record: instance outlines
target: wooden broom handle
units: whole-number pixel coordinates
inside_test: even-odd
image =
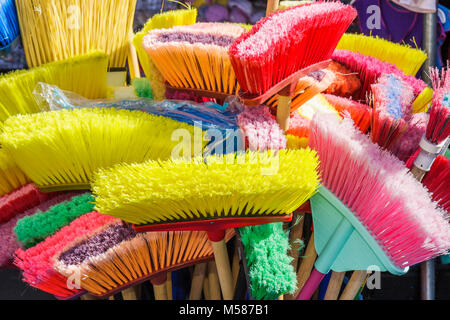
[[[128,288],[126,289],[121,292],[123,300],[132,301],[141,299],[140,298],[140,286],[138,285],[130,288]]]
[[[224,300],[231,300],[234,298],[233,281],[232,273],[226,245],[225,239],[217,242],[211,241],[214,253],[216,264],[219,280],[221,287]]]
[[[172,274],[173,273],[169,272],[167,274],[167,279],[166,284],[167,290],[168,300],[173,300],[172,282]]]
[[[100,300],[99,298],[89,293],[87,293],[85,294],[79,298],[82,300]]]
[[[203,284],[205,277],[207,267],[207,263],[202,263],[195,265],[192,279],[190,293],[189,300],[200,300],[201,298],[203,288]]]
[[[421,169],[413,165],[413,166],[410,171],[416,179],[420,182],[422,181],[426,173],[426,171],[421,170]]]
[[[218,273],[215,261],[210,261],[208,264],[208,279],[209,285],[208,289],[209,289],[210,300],[221,300],[221,292],[219,280]]]
[[[277,11],[279,4],[280,0],[269,0],[267,1],[266,16],[268,16],[276,11]]]
[[[328,284],[327,290],[325,295],[324,300],[336,300],[338,299],[342,284],[343,281],[345,276],[345,272],[334,272],[333,270],[330,280]]]
[[[210,289],[209,283],[209,279],[208,274],[206,274],[204,279],[203,286],[203,295],[205,300],[211,300]],[[220,288],[219,290],[219,295],[220,293]]]
[[[289,130],[289,126],[290,114],[292,98],[287,96],[282,96],[280,95],[278,99],[277,112],[276,118],[279,125],[283,132],[287,132]]]
[[[162,283],[164,284],[157,285],[153,285],[155,300],[168,300],[167,289],[166,283]]]
[[[132,79],[137,78],[141,78],[140,71],[140,69],[138,59],[136,48],[135,48],[132,40],[134,36],[132,32],[130,37],[129,44],[129,58],[128,63],[130,70],[130,76]]]
[[[297,296],[299,291],[300,292],[303,287],[308,279],[314,266],[315,261],[317,257],[317,253],[315,249],[314,242],[314,233],[312,233],[305,252],[304,257],[301,262],[298,273],[297,272],[298,290],[296,294]]]
[[[354,300],[361,287],[367,276],[367,271],[365,270],[361,270],[363,271],[354,271],[341,296],[339,300]]]
[[[295,244],[295,240],[302,239],[303,235],[303,229],[305,212],[294,212],[292,221],[296,223],[299,217],[300,219],[296,225],[292,226],[289,233],[289,241],[291,245],[291,250],[290,248],[289,254],[293,259],[292,264],[294,268],[294,272],[297,273],[298,266],[299,250],[299,246]]]
[[[240,270],[240,262],[238,250],[238,246],[236,245],[235,245],[232,262],[232,267],[233,285],[233,291],[235,292],[236,287],[239,274]]]

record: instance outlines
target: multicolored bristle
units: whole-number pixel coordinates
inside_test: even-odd
[[[94,205],[94,199],[90,193],[86,193],[86,194],[74,196],[68,200],[51,207],[50,209],[44,212],[38,212],[32,216],[28,216],[18,221],[14,229],[17,239],[27,248],[34,246],[43,241],[48,237],[54,234],[59,230],[80,216],[93,211]]]
[[[84,108],[47,112],[30,115],[20,115],[9,118],[5,123],[4,131],[1,140],[2,145],[8,151],[19,166],[39,188],[49,190],[72,190],[89,189],[90,181],[95,169],[109,167],[119,163],[139,163],[147,160],[168,159],[178,142],[171,139],[173,132],[178,129],[184,130],[190,134],[189,138],[194,139],[195,134],[193,126],[164,117],[152,115],[141,111],[117,110],[113,108]],[[202,142],[201,148],[205,145],[207,141]]]
[[[343,49],[362,54],[366,56],[371,56],[385,62],[391,63],[408,75],[416,76],[416,75],[427,58],[427,54],[423,51],[417,48],[413,48],[405,44],[395,43],[382,38],[360,34],[349,34],[345,33],[342,37],[337,46],[337,49]]]
[[[72,283],[73,288],[68,287],[68,279],[57,272],[53,269],[54,257],[64,250],[70,244],[74,241],[88,237],[100,232],[109,226],[114,224],[121,223],[118,219],[95,212],[91,212],[82,216],[74,221],[69,225],[63,228],[58,232],[37,245],[27,250],[20,249],[16,251],[14,263],[22,272],[23,280],[34,287],[54,295],[65,298],[72,296],[80,291],[81,288],[76,288],[76,282]]]
[[[432,199],[438,203],[440,207],[450,213],[450,159],[444,156],[439,155],[435,160],[430,170],[425,177],[422,182],[425,187],[429,190],[432,195]]]
[[[279,82],[299,70],[330,58],[338,42],[342,35],[356,16],[356,11],[350,6],[337,2],[316,2],[279,11],[261,20],[232,44],[229,51],[232,64],[241,88],[245,92],[257,95],[261,95],[267,91]]]
[[[278,124],[270,112],[268,106],[258,106],[256,107],[246,107],[244,112],[240,113],[238,117],[238,124],[243,134],[245,140],[246,148],[252,151],[265,151],[270,149],[275,150],[286,149],[286,138]]]
[[[75,273],[85,275],[81,280],[81,287],[93,294],[103,296],[131,284],[136,284],[160,273],[169,270],[173,271],[209,257],[212,259],[213,251],[206,232],[194,231],[159,232],[142,233],[136,234],[131,226],[121,223],[113,225],[89,238],[74,242],[54,258],[54,269],[67,277]],[[234,235],[234,230],[228,230],[226,234],[226,242]]]
[[[450,65],[447,65],[447,68],[442,70],[441,75],[437,69],[431,69],[431,76],[435,93],[433,97],[433,103],[430,109],[430,117],[429,124],[426,131],[426,138],[432,143],[439,144],[450,136],[450,73],[449,71]]]
[[[200,221],[204,219],[273,216],[282,216],[290,214],[312,196],[318,186],[317,160],[314,152],[308,149],[288,150],[239,153],[233,160],[234,155],[217,155],[206,158],[206,164],[201,158],[189,163],[178,161],[156,162],[151,161],[142,164],[128,165],[120,165],[108,170],[101,170],[97,173],[93,187],[96,198],[96,208],[102,213],[118,217],[125,221],[138,225],[153,224],[163,222],[176,222],[181,220]]]
[[[29,178],[22,172],[5,149],[0,149],[0,197],[3,196],[20,187],[31,182]]]
[[[346,118],[342,121],[328,115],[316,115],[312,122],[310,138],[310,146],[318,152],[323,185],[335,195],[356,217],[373,237],[395,266],[399,268],[404,268],[446,253],[450,250],[450,227],[448,215],[443,211],[436,208],[436,204],[432,201],[430,195],[410,173],[403,163],[390,153],[381,149],[355,127],[351,119]]]
[[[384,148],[390,150],[398,139],[407,129],[407,124],[411,118],[412,114],[412,103],[414,96],[412,88],[399,77],[393,74],[383,74],[371,88],[373,96],[373,107],[371,129],[371,140]]]
[[[143,38],[143,46],[156,66],[170,86],[179,88],[205,90],[233,95],[240,90],[228,54],[229,47],[245,30],[242,26],[228,23],[199,23],[191,25],[174,27],[170,29],[158,29],[152,30]]]

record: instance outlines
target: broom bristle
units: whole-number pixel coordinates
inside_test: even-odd
[[[430,120],[426,132],[426,136],[429,141],[433,143],[438,144],[450,136],[450,78],[449,65],[447,65],[447,69],[444,69],[440,75],[438,69],[431,69],[431,76],[435,93],[433,97],[433,103],[430,109]]]
[[[377,83],[371,86],[371,90],[373,95],[373,106],[371,132],[371,140],[386,149],[391,149],[400,136],[407,130],[407,124],[410,120],[412,115],[412,107],[411,103],[414,97],[412,89],[398,77],[392,74],[384,74],[378,79]]]
[[[0,4],[0,51],[8,46],[19,36],[20,32],[18,19],[16,11],[15,0],[3,0]]]
[[[371,56],[385,62],[388,62],[395,65],[407,75],[415,76],[427,58],[427,56],[425,52],[419,49],[415,49],[407,45],[392,42],[377,36],[368,36],[361,34],[349,34],[345,33],[342,37],[337,46],[337,49],[342,49],[360,53],[366,56]]]
[[[433,200],[437,202],[439,206],[448,212],[450,212],[450,159],[441,155],[439,155],[434,162],[430,170],[427,174],[422,182],[424,186],[426,186],[431,193]]]
[[[54,258],[54,269],[68,277],[76,272],[85,276],[81,279],[81,287],[96,295],[104,295],[123,286],[158,273],[169,268],[180,268],[187,263],[192,263],[199,259],[212,257],[213,251],[206,232],[192,231],[160,232],[142,233],[136,234],[130,225],[120,223],[112,226],[86,240],[73,243]],[[234,230],[227,230],[226,235],[226,242],[234,235]]]
[[[78,239],[82,239],[99,232],[104,229],[109,225],[120,223],[118,219],[95,212],[91,212],[82,216],[74,221],[69,225],[63,228],[58,232],[37,245],[25,251],[21,249],[16,250],[14,264],[23,271],[23,280],[32,286],[52,294],[62,297],[67,297],[79,292],[79,290],[68,288],[67,283],[67,278],[54,271],[53,266],[53,257],[64,249],[69,244]]]
[[[291,213],[312,196],[318,187],[317,160],[314,152],[308,149],[292,150],[268,151],[264,153],[250,152],[237,154],[235,160],[233,155],[211,156],[206,159],[207,165],[200,159],[196,159],[191,163],[169,161],[160,163],[150,162],[137,165],[119,165],[109,170],[101,170],[97,173],[93,188],[96,199],[96,207],[100,212],[114,216],[137,225],[162,222],[175,222],[179,220],[201,220],[215,218],[285,215]]]
[[[348,98],[358,96],[360,95],[362,84],[358,74],[356,72],[352,72],[349,68],[335,61],[331,61],[328,68],[334,75],[334,81],[330,85],[325,91],[325,93]]]
[[[356,11],[350,6],[335,2],[318,2],[279,11],[261,20],[248,32],[244,34],[232,44],[229,51],[231,60],[239,83],[243,91],[258,95],[262,94],[279,82],[299,70],[319,62],[329,59],[338,42],[342,35],[356,16]]]
[[[79,190],[88,187],[93,173],[98,167],[109,167],[118,163],[138,163],[147,160],[168,159],[178,142],[170,140],[175,129],[183,129],[190,133],[190,138],[194,139],[194,127],[168,118],[153,115],[138,111],[107,109],[87,108],[85,109],[74,109],[11,117],[5,123],[4,131],[1,137],[2,144],[9,152],[20,168],[41,188],[62,190],[67,189]],[[202,147],[206,144],[202,140]]]
[[[38,212],[32,216],[26,217],[18,221],[17,225],[15,226],[14,231],[18,239],[24,246],[28,248],[36,245],[55,233],[63,227],[82,215],[93,211],[94,205],[93,203],[94,199],[90,193],[76,196],[67,201],[58,204],[44,212]]]
[[[30,182],[30,180],[16,164],[8,153],[4,149],[0,149],[0,197]]]
[[[107,75],[107,57],[103,52],[95,51],[95,52],[61,61],[51,63],[27,70],[23,70],[15,71],[0,77],[0,124],[10,116],[18,114],[27,114],[40,112],[44,110],[48,110],[48,105],[44,104],[38,104],[33,94],[37,84],[40,82],[58,86],[60,89],[74,92],[88,99],[94,99],[105,98],[107,95],[106,79]]]
[[[23,186],[0,198],[0,224],[8,221],[17,215],[23,212],[28,209],[30,209],[49,199],[53,195],[40,192],[34,184],[28,184]]]
[[[301,139],[302,138],[308,138],[309,136],[310,119],[307,118],[301,115],[297,112],[295,112],[291,115],[290,120],[289,130],[286,132],[290,135],[296,136],[297,137]]]
[[[199,23],[194,25],[179,26],[163,30],[159,29],[151,30],[143,40],[143,45],[151,59],[165,79],[171,86],[179,88],[206,90],[229,94],[235,94],[240,90],[228,55],[228,49],[232,42],[238,38],[245,30],[242,26],[226,23]]]
[[[0,268],[1,268],[12,262],[14,252],[21,247],[16,236],[14,229],[16,225],[19,220],[25,217],[31,216],[38,212],[43,211],[47,211],[51,207],[60,203],[66,201],[70,199],[78,193],[62,193],[38,205],[19,214],[7,222],[0,225]]]
[[[350,99],[345,98],[330,94],[324,94],[323,96],[327,99],[340,114],[342,118],[348,113],[354,122],[363,133],[367,133],[370,126],[372,115],[372,108],[365,104],[360,103]]]
[[[345,118],[342,122],[332,117],[324,115],[318,115],[313,119],[311,127],[310,146],[318,152],[323,183],[358,219],[396,266],[404,268],[446,253],[450,248],[450,226],[447,213],[436,208],[429,195],[419,182],[410,174],[402,162],[390,153],[381,149],[355,127],[351,119]]]
[[[197,15],[197,9],[190,9],[188,10],[179,10],[169,11],[152,16],[146,23],[141,31],[137,33],[133,38],[133,44],[137,52],[140,64],[145,74],[146,78],[148,78],[152,87],[153,95],[154,99],[158,101],[165,99],[165,86],[163,77],[150,58],[143,46],[143,41],[144,37],[150,30],[157,29],[164,29],[174,27],[174,26],[195,24]]]

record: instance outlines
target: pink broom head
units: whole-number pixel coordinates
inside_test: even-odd
[[[12,264],[13,256],[15,251],[21,247],[13,230],[16,225],[17,221],[27,216],[33,215],[39,212],[47,211],[48,210],[55,205],[68,200],[80,193],[74,192],[68,192],[66,193],[62,193],[58,195],[53,194],[54,197],[16,216],[7,222],[0,225],[0,268],[7,267]]]
[[[355,96],[360,96],[362,85],[361,81],[357,72],[353,72],[348,68],[341,64],[335,61],[331,61],[327,69],[334,73],[334,82],[326,89],[325,93],[347,98]]]
[[[407,130],[407,124],[410,120],[412,116],[412,103],[414,96],[412,88],[398,76],[393,74],[383,74],[371,88],[373,96],[373,109],[372,116],[371,137],[372,141],[378,144],[383,148],[387,149],[391,149],[400,136]]]
[[[74,285],[68,288],[68,279],[53,270],[53,258],[65,249],[70,244],[77,239],[84,238],[94,234],[113,224],[120,222],[119,219],[97,213],[98,212],[92,212],[82,216],[74,221],[69,225],[63,228],[55,234],[37,245],[25,251],[21,249],[17,250],[15,254],[14,264],[23,271],[23,280],[32,286],[59,297],[66,298],[72,296],[81,291]]]
[[[33,184],[28,184],[23,186],[0,198],[0,223],[4,223],[15,217],[17,215],[24,212],[24,211],[32,208],[56,195],[53,193],[43,193]]]
[[[421,80],[409,75],[406,75],[394,65],[387,62],[382,61],[370,56],[366,56],[359,53],[346,50],[335,50],[332,56],[332,59],[344,65],[353,72],[357,72],[362,82],[362,89],[359,96],[353,96],[354,99],[359,100],[365,100],[370,90],[372,84],[374,84],[380,76],[387,73],[397,75],[413,89],[414,97],[415,99],[427,87],[426,83]]]
[[[345,98],[330,94],[324,94],[324,96],[327,100],[339,113],[343,117],[346,115],[350,115],[350,116],[354,122],[363,133],[367,133],[370,126],[372,115],[372,108],[368,105],[357,102],[351,99]]]
[[[391,151],[391,152],[401,160],[405,162],[416,152],[421,139],[424,135],[429,121],[429,114],[425,113],[417,113],[413,114],[411,120],[408,122],[406,131],[397,141]]]
[[[241,113],[238,117],[238,124],[245,138],[246,149],[250,149],[252,151],[264,151],[269,149],[276,150],[285,149],[287,140],[278,124],[270,112],[269,108],[266,106],[258,106],[256,107],[246,107],[244,112]]]
[[[355,8],[338,2],[316,2],[279,11],[261,20],[249,31],[241,35],[231,46],[229,50],[230,59],[237,78],[242,90],[252,94],[261,95],[267,91],[279,82],[297,71],[314,64],[329,59],[336,47],[338,42],[356,16]]]
[[[447,69],[444,69],[440,75],[438,69],[431,69],[431,76],[434,90],[433,101],[430,111],[430,120],[426,132],[426,137],[431,143],[438,144],[450,136],[450,80],[449,65],[447,65]]]
[[[308,138],[309,136],[310,120],[301,115],[297,112],[291,113],[289,127],[287,134],[293,135],[298,137],[301,138]]]
[[[340,120],[328,115],[317,114],[312,120],[310,136],[310,147],[318,152],[323,185],[339,199],[355,216],[372,236],[390,259],[397,267],[404,268],[447,253],[450,248],[450,226],[447,213],[437,207],[426,190],[409,172],[402,162],[389,152],[381,149],[355,127],[353,121],[349,118]]]
[[[426,175],[422,182],[425,187],[432,193],[433,200],[437,202],[441,208],[445,210],[449,213],[450,211],[450,159],[444,156],[439,155],[434,162],[430,171]]]

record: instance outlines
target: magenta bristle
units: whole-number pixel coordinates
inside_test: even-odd
[[[432,194],[432,199],[438,203],[440,207],[450,213],[450,159],[447,158],[441,155],[439,155],[434,162],[430,170],[427,174],[422,182]]]
[[[356,16],[356,10],[350,6],[335,2],[317,2],[280,11],[261,20],[248,32],[243,34],[231,45],[229,52],[232,65],[242,90],[254,94],[261,95],[280,81],[299,70],[319,62],[329,59],[342,35]]]
[[[287,140],[278,124],[271,114],[269,108],[266,106],[259,106],[255,107],[246,107],[244,112],[241,113],[238,117],[238,124],[245,138],[246,143],[246,147],[252,151],[264,151],[269,149],[276,150],[285,149],[286,147]]]
[[[406,75],[394,65],[387,62],[382,61],[370,56],[366,56],[359,53],[346,50],[335,50],[332,56],[332,59],[342,64],[354,72],[358,73],[362,82],[362,89],[359,96],[352,98],[359,100],[365,100],[370,90],[371,85],[375,83],[381,75],[388,73],[398,76],[412,88],[414,93],[414,97],[416,97],[427,87],[426,83],[421,80],[409,75]]]
[[[391,149],[400,136],[407,130],[407,124],[410,120],[412,115],[412,101],[414,97],[412,88],[399,77],[393,74],[383,74],[376,83],[371,86],[373,97],[373,106],[371,132],[370,136],[373,142],[386,149]]]
[[[340,199],[359,220],[373,237],[395,265],[402,268],[416,264],[440,255],[446,254],[450,248],[450,225],[445,212],[437,208],[424,188],[409,172],[405,167],[403,163],[390,153],[381,149],[355,127],[351,119],[346,118],[342,121],[331,116],[316,114],[311,124],[310,141],[310,146],[317,151],[319,158],[323,184]]]
[[[57,204],[70,199],[74,196],[80,194],[77,192],[69,192],[67,193],[63,193],[59,195],[55,194],[53,198],[34,207],[16,216],[7,222],[0,225],[0,268],[6,266],[12,262],[14,252],[21,247],[15,234],[13,230],[16,225],[17,221],[27,216],[33,215],[39,211],[47,211],[51,207]]]
[[[63,228],[55,234],[37,245],[27,250],[18,249],[15,253],[14,264],[23,271],[23,280],[32,286],[48,292],[52,294],[65,297],[77,292],[78,290],[67,288],[67,279],[53,270],[53,259],[57,254],[61,252],[71,243],[76,240],[90,235],[100,228],[108,224],[120,222],[119,219],[97,213],[98,212],[92,212],[82,216],[74,221],[69,225]]]
[[[431,69],[431,76],[433,83],[434,92],[432,105],[430,109],[430,117],[429,124],[426,131],[426,138],[431,142],[436,144],[440,143],[450,136],[450,78],[449,65],[447,68],[442,71],[440,76],[438,69]]]
[[[425,133],[429,119],[429,115],[426,113],[418,113],[413,115],[411,119],[408,123],[408,127],[405,132],[397,141],[391,151],[395,155],[401,160],[405,162],[416,152],[421,139]]]

